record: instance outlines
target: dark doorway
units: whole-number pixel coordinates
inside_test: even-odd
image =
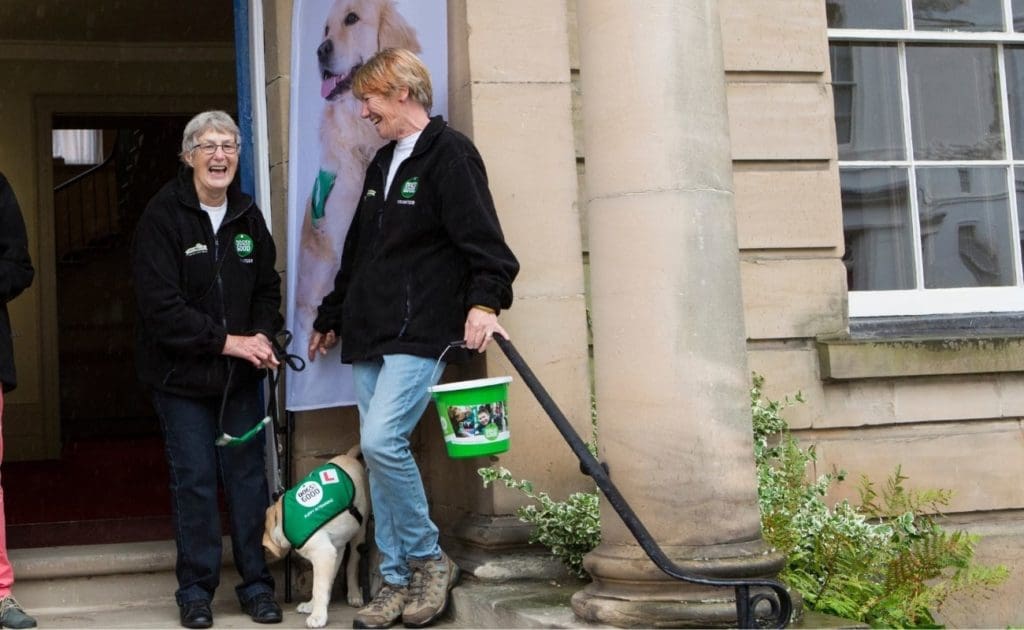
[[[52,123],[56,138],[66,139],[65,157],[54,157],[54,246],[57,284],[61,441],[61,455],[58,461],[5,463],[4,480],[8,518],[8,538],[11,548],[172,538],[167,471],[159,429],[148,395],[135,377],[134,356],[135,305],[130,272],[130,242],[136,223],[149,199],[177,172],[182,131],[190,114],[131,116],[55,116]],[[58,501],[53,493],[60,487],[71,491]]]
[[[24,52],[3,62],[10,88],[0,91],[0,112],[33,112],[33,117],[5,116],[0,126],[28,125],[33,129],[19,129],[23,144],[8,156],[23,173],[36,172],[36,205],[23,204],[22,211],[35,214],[29,237],[36,260],[36,291],[35,363],[26,362],[25,371],[38,370],[38,393],[25,386],[20,415],[5,409],[6,455],[3,472],[9,548],[171,539],[170,502],[162,439],[147,396],[134,375],[133,336],[135,309],[128,262],[130,241],[137,219],[153,193],[177,171],[182,129],[190,116],[207,108],[232,110],[237,102],[235,8],[247,6],[241,1],[162,0],[3,0],[0,4],[0,41]],[[92,158],[49,162],[48,127],[57,130],[85,130],[97,140]]]

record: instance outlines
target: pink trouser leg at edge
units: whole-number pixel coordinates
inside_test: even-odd
[[[6,531],[6,522],[4,508],[2,484],[0,487],[0,597],[5,597],[10,595],[14,577],[12,568],[7,554]],[[3,410],[4,404],[2,386],[0,386],[0,465],[2,465],[3,459]]]

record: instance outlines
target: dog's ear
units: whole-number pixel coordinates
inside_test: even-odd
[[[408,23],[399,12],[393,2],[388,1],[383,4],[382,11],[380,16],[378,36],[378,49],[393,48],[404,48],[416,53],[422,52],[415,31]]]
[[[274,536],[275,530],[279,528],[281,515],[281,503],[278,499],[267,508],[265,516],[265,529],[262,540],[262,544],[268,555],[270,560],[279,560],[287,554],[288,549],[283,546],[276,541]]]

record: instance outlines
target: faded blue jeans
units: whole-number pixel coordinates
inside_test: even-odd
[[[237,598],[243,603],[262,593],[274,593],[274,581],[266,565],[262,542],[265,512],[269,500],[264,462],[263,439],[257,438],[236,446],[216,446],[221,397],[190,398],[154,390],[153,399],[163,432],[169,470],[177,548],[176,574],[178,583],[176,599],[179,605],[194,601],[210,601],[219,583],[222,560],[221,532],[218,502],[218,478],[222,479],[229,515],[234,563],[243,581],[236,587]],[[245,434],[264,414],[257,383],[238,388],[229,395],[223,420],[225,432],[235,436]]]
[[[360,415],[361,449],[368,468],[371,499],[375,525],[375,540],[381,556],[381,575],[386,582],[396,585],[407,585],[410,578],[409,559],[439,558],[438,528],[431,520],[421,475],[410,449],[409,437],[420,419],[430,399],[427,388],[437,382],[446,365],[433,359],[407,355],[386,355],[379,359],[355,362],[353,368],[355,389]]]

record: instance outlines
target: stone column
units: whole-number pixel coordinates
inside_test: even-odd
[[[578,3],[578,12],[591,268],[593,339],[601,458],[609,467],[611,478],[667,555],[686,569],[720,577],[771,576],[781,568],[782,558],[768,551],[761,538],[752,447],[749,388],[732,189],[727,110],[717,2],[713,0],[647,0],[642,11],[624,10],[620,0],[588,0]],[[603,543],[584,560],[594,582],[573,597],[573,609],[583,619],[622,626],[735,625],[734,591],[690,585],[668,578],[651,562],[607,502],[602,505]]]

